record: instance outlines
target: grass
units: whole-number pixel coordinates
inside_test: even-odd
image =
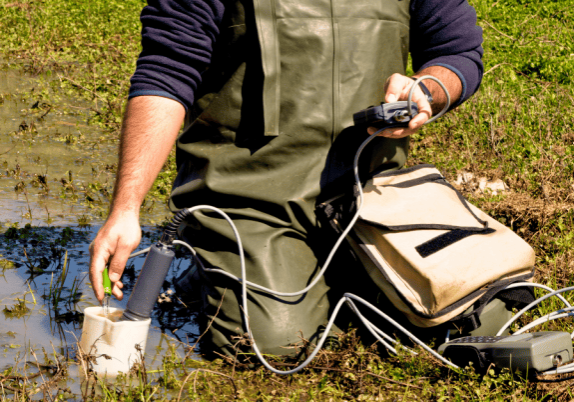
[[[121,120],[129,86],[129,78],[135,70],[135,62],[140,49],[140,30],[139,13],[146,2],[141,0],[86,1],[76,0],[59,2],[55,1],[21,1],[0,0],[0,26],[4,38],[0,46],[0,67],[21,69],[39,78],[34,89],[19,95],[36,104],[27,113],[40,116],[46,113],[76,113],[78,109],[71,109],[60,101],[62,95],[81,97],[89,101],[90,123],[105,129],[105,135],[99,138],[100,142],[118,142]],[[175,174],[175,156],[173,152],[144,203],[147,210],[153,209],[156,204],[164,204],[171,188],[171,182]],[[102,203],[108,204],[113,184],[95,177],[82,191],[82,201],[97,209]],[[62,179],[61,198],[76,201],[78,196],[70,180]],[[82,138],[69,134],[60,139],[68,144],[82,143]],[[34,126],[22,128],[24,134],[34,130]],[[106,170],[115,171],[115,167],[106,166]],[[106,212],[94,210],[100,215]]]
[[[571,247],[574,236],[572,213],[574,174],[574,120],[571,109],[574,99],[574,44],[569,40],[574,34],[573,1],[538,2],[477,0],[473,2],[479,14],[479,24],[483,27],[485,36],[485,74],[481,91],[460,108],[417,137],[413,149],[414,161],[432,161],[453,180],[462,171],[473,172],[475,177],[502,178],[511,190],[501,197],[495,198],[476,190],[476,182],[463,186],[464,193],[479,206],[509,226],[535,247],[538,257],[539,279],[553,286],[565,286],[571,283],[570,267],[572,263]]]
[[[463,172],[472,173],[474,178],[461,185],[461,191],[478,206],[511,228],[535,248],[537,255],[536,281],[555,287],[573,286],[574,246],[574,119],[571,110],[574,100],[574,1],[470,0],[476,9],[485,38],[485,73],[481,90],[469,101],[413,138],[410,164],[432,162],[453,181]],[[490,372],[484,377],[472,373],[449,370],[424,353],[415,357],[406,354],[388,358],[361,344],[351,335],[342,340],[343,348],[334,352],[323,351],[311,368],[297,374],[284,377],[271,374],[259,366],[248,368],[224,361],[206,362],[181,358],[166,351],[162,371],[155,373],[140,370],[127,380],[111,384],[91,379],[86,385],[84,400],[177,400],[180,395],[182,400],[286,400],[477,401],[539,401],[572,400],[569,382],[545,383],[512,377],[508,372]],[[138,0],[0,1],[1,60],[5,68],[16,68],[51,79],[39,80],[37,92],[48,107],[59,108],[57,93],[73,94],[91,101],[91,122],[106,129],[105,141],[117,141],[122,111],[139,48],[139,12],[144,3]],[[175,169],[171,158],[146,202],[146,206],[165,201]],[[510,189],[495,196],[477,189],[480,177],[503,180]],[[2,384],[17,389],[26,383],[14,373],[5,373],[0,378]],[[558,303],[548,302],[530,313],[528,321],[558,308]],[[109,196],[109,189],[95,181],[88,194]],[[572,330],[566,321],[553,321],[544,330]],[[16,393],[14,397],[24,401],[31,393]],[[47,358],[54,367],[56,358]]]
[[[139,0],[113,1],[93,1],[89,2],[74,0],[64,2],[50,1],[27,1],[17,2],[2,0],[0,4],[3,10],[0,19],[3,35],[2,53],[6,62],[19,64],[27,71],[33,74],[49,71],[60,79],[56,83],[62,90],[80,94],[94,101],[93,108],[97,121],[117,134],[129,83],[127,79],[135,70],[135,57],[139,50],[139,12],[146,2]]]

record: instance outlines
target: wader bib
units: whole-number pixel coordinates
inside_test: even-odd
[[[324,261],[324,250],[333,247],[317,235],[316,203],[336,180],[348,174],[354,153],[367,134],[352,127],[352,113],[384,100],[384,81],[393,73],[404,73],[407,61],[409,34],[409,0],[246,0],[229,4],[214,51],[212,62],[197,93],[196,110],[188,114],[187,127],[177,141],[178,173],[169,204],[173,211],[200,204],[213,205],[225,211],[237,225],[245,250],[248,280],[279,291],[292,292],[305,288]],[[284,347],[315,337],[320,326],[326,323],[330,307],[327,295],[329,284],[323,279],[307,294],[297,298],[279,299],[248,289],[250,324],[262,353],[287,354],[294,352]],[[215,347],[228,352],[235,341],[231,338],[244,333],[239,304],[240,285],[219,275],[203,273],[202,285],[204,308],[210,325],[209,336]],[[196,213],[197,220],[187,222],[182,234],[197,251],[206,266],[220,268],[240,276],[236,242],[230,227],[217,215]],[[401,167],[405,161],[409,139],[393,140],[380,137],[366,158],[374,165],[386,164],[390,168]]]

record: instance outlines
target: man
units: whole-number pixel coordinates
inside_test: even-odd
[[[414,80],[404,75],[410,50],[416,76],[433,75],[445,83],[455,107],[477,90],[482,74],[482,37],[473,8],[464,0],[351,0],[329,1],[305,0],[151,0],[142,13],[142,52],[137,63],[123,124],[117,179],[109,217],[91,246],[90,277],[98,300],[103,300],[101,273],[108,262],[115,297],[122,299],[120,278],[129,255],[140,242],[139,209],[145,195],[163,165],[176,139],[178,171],[170,201],[172,211],[206,203],[228,212],[240,231],[247,259],[247,279],[284,293],[304,289],[323,262],[325,249],[314,212],[317,200],[344,189],[339,187],[349,173],[351,156],[368,133],[352,126],[352,113],[383,101],[405,100]],[[280,300],[249,290],[249,320],[256,341],[264,353],[283,354],[302,337],[311,339],[326,321],[330,306],[328,291],[333,284],[324,278],[303,297]],[[202,295],[207,318],[212,321],[208,334],[215,348],[231,354],[234,336],[243,334],[237,284],[222,276],[202,274]],[[240,276],[236,247],[231,230],[223,219],[211,213],[198,213],[182,229],[183,237],[194,246],[206,266],[220,268]],[[372,167],[399,168],[405,163],[409,137],[445,105],[446,96],[435,82],[425,81],[435,101],[430,105],[418,87],[413,97],[421,112],[405,128],[385,130],[364,157]],[[333,267],[334,272],[357,271],[362,267]],[[177,137],[185,118],[185,131]]]

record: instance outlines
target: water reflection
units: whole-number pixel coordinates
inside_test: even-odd
[[[39,350],[57,348],[61,354],[69,358],[80,336],[84,308],[98,305],[90,286],[88,277],[89,245],[97,232],[96,228],[86,229],[67,227],[28,227],[0,234],[0,259],[14,262],[14,267],[5,267],[0,273],[3,284],[0,288],[0,305],[5,305],[4,314],[0,316],[0,365],[0,370],[11,367],[19,354],[25,353],[27,347]],[[199,334],[192,311],[180,302],[172,287],[173,279],[190,266],[185,250],[177,250],[175,261],[165,282],[163,292],[175,297],[165,297],[154,309],[146,353],[151,361],[158,361],[156,349],[164,333],[172,339],[187,343],[194,342]],[[144,260],[144,255],[131,260],[124,276],[124,301],[112,299],[111,306],[124,309]],[[159,237],[158,229],[147,227],[144,232],[141,248],[147,247]],[[29,310],[18,317],[9,311],[23,302]]]

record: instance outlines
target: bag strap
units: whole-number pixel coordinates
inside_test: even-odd
[[[495,232],[495,230],[490,228],[486,228],[480,231],[461,229],[454,229],[433,238],[415,247],[416,250],[423,259],[435,253],[440,251],[449,246],[472,235],[487,235]]]

